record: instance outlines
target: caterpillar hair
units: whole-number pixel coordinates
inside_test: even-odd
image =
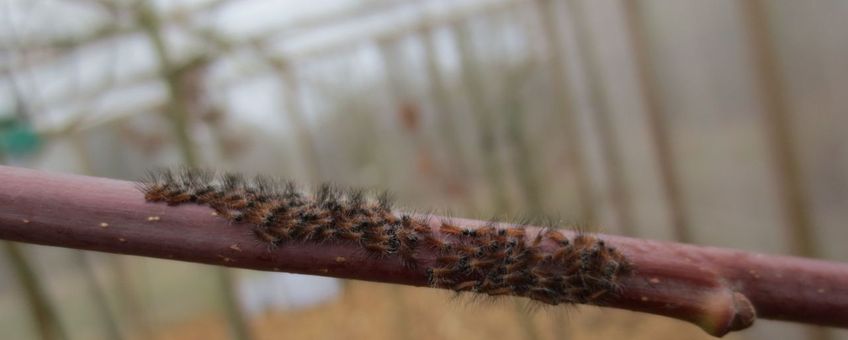
[[[475,228],[444,218],[433,227],[429,214],[409,214],[395,211],[391,195],[385,191],[373,197],[358,189],[346,189],[327,184],[320,185],[312,194],[300,190],[293,182],[280,181],[266,176],[248,178],[236,173],[217,173],[206,170],[184,168],[175,170],[162,169],[151,172],[137,185],[146,200],[170,205],[197,204],[208,206],[220,217],[229,220],[233,225],[242,226],[271,251],[292,242],[316,244],[343,243],[353,245],[376,260],[395,259],[411,270],[419,271],[426,276],[430,286],[483,296],[518,295],[550,305],[577,303],[603,304],[605,300],[621,291],[620,276],[632,270],[631,265],[622,254],[595,235],[580,232],[571,238],[549,226],[531,234],[520,224],[502,226],[494,222]]]

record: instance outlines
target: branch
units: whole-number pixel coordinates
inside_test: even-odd
[[[428,278],[425,270],[410,268],[394,257],[374,258],[355,245],[336,243],[291,243],[271,251],[247,229],[214,215],[208,207],[188,204],[175,207],[147,202],[132,182],[108,179],[47,173],[12,167],[0,167],[0,239],[113,253],[135,255],[259,270],[289,272],[419,286],[428,286]],[[733,250],[605,235],[598,235],[605,243],[619,250],[635,269],[620,278],[621,292],[604,301],[602,305],[667,316],[691,322],[716,336],[749,327],[757,317],[848,328],[848,264],[793,257],[765,255]],[[433,264],[437,256],[432,250],[421,250],[421,267]],[[485,226],[488,222],[453,219],[456,224],[473,227]],[[435,233],[439,226],[439,218],[431,218],[430,223]],[[534,227],[528,227],[528,234],[533,236]],[[574,233],[566,231],[565,236],[574,237]]]

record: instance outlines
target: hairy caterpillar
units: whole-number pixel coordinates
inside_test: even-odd
[[[387,192],[371,198],[360,190],[346,190],[330,185],[321,185],[311,194],[303,192],[293,183],[279,181],[263,176],[248,178],[232,173],[217,174],[212,171],[185,168],[177,170],[161,170],[152,172],[137,185],[147,201],[176,205],[192,203],[209,206],[221,217],[250,229],[259,241],[267,245],[270,252],[291,242],[319,244],[332,243],[347,243],[357,246],[374,258],[396,257],[408,268],[426,273],[430,286],[461,292],[470,292],[492,296],[515,295],[553,305],[565,303],[586,303],[601,304],[620,289],[619,276],[631,270],[630,265],[621,253],[594,235],[581,233],[571,237],[552,229],[544,229],[530,236],[523,226],[502,227],[494,223],[481,228],[471,228],[443,219],[434,231],[426,217],[395,212]],[[424,251],[435,253],[435,261],[429,261],[424,268],[419,253]]]

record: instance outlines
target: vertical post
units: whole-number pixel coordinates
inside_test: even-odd
[[[579,0],[570,0],[565,2],[569,17],[573,23],[573,27],[578,51],[581,61],[585,66],[591,102],[594,109],[594,117],[598,130],[605,170],[610,183],[612,200],[613,205],[617,211],[617,217],[618,227],[625,235],[634,236],[637,229],[626,181],[618,136],[614,126],[614,122],[608,103],[609,99],[605,94],[599,57],[595,52],[596,47],[589,30],[589,23],[583,18],[588,14],[584,10]]]
[[[642,4],[637,1],[621,0],[624,7],[624,25],[631,41],[637,79],[646,111],[650,135],[656,154],[662,185],[668,206],[675,240],[690,243],[694,241],[685,209],[685,204],[681,190],[680,177],[676,168],[665,114],[661,101],[659,85],[657,81],[653,63],[650,59],[650,46],[646,30],[646,24],[643,20]]]
[[[296,69],[287,60],[271,60],[270,64],[274,68],[283,84],[284,88],[282,96],[285,103],[285,111],[293,133],[295,134],[300,152],[307,171],[307,180],[311,182],[316,182],[321,180],[324,176],[317,149],[311,131],[308,127],[304,118],[302,101]]]
[[[775,169],[777,173],[779,187],[782,192],[782,203],[788,222],[792,252],[800,256],[814,257],[818,255],[813,237],[814,232],[808,205],[804,197],[805,189],[798,156],[795,150],[797,139],[791,128],[791,114],[785,87],[775,53],[775,47],[769,32],[766,3],[757,0],[740,1],[752,48],[753,66],[757,84],[760,88],[765,115],[765,121]]]
[[[510,205],[503,179],[503,169],[498,161],[495,128],[491,115],[487,114],[487,110],[479,71],[476,66],[478,59],[474,49],[472,32],[467,22],[460,22],[455,26],[456,34],[455,40],[460,56],[462,78],[469,97],[472,112],[477,126],[485,176],[489,187],[493,191],[492,198],[494,211],[502,214]]]
[[[46,292],[39,279],[23,252],[15,242],[3,241],[0,243],[14,273],[16,278],[24,292],[28,307],[35,322],[39,334],[43,340],[68,339],[67,334],[61,324],[56,311],[53,307],[48,298]]]
[[[565,133],[567,140],[567,158],[573,165],[578,194],[578,200],[581,205],[580,219],[589,225],[594,225],[597,221],[594,198],[588,171],[582,155],[583,148],[572,96],[572,90],[569,85],[562,53],[564,48],[562,38],[558,32],[556,24],[558,20],[555,9],[555,3],[550,0],[539,0],[538,9],[545,40],[549,43],[548,50],[550,60],[551,74],[553,79],[551,84],[556,102],[555,107],[560,113],[565,124]]]
[[[497,106],[505,127],[504,139],[512,158],[510,163],[517,178],[523,203],[521,207],[531,218],[539,218],[544,216],[544,208],[543,189],[537,174],[535,164],[537,148],[531,147],[528,143],[525,128],[528,117],[526,113],[522,95],[522,90],[531,73],[538,67],[532,57],[522,60],[520,56],[516,62],[511,61],[509,46],[508,35],[502,35],[501,43],[499,52],[505,57],[506,68],[502,71],[504,78]],[[504,11],[498,13],[500,22],[507,27],[514,22],[518,22],[518,26],[526,23],[525,17],[520,16],[526,8],[515,8],[515,10]],[[526,25],[523,25],[522,32],[527,35]]]
[[[468,173],[468,166],[461,142],[459,140],[456,125],[456,120],[452,118],[455,113],[450,107],[448,99],[448,91],[438,65],[437,49],[434,43],[432,29],[428,26],[419,34],[424,46],[427,72],[428,76],[429,90],[436,108],[435,117],[441,139],[448,154],[451,170],[448,175],[451,179],[451,185],[456,186],[468,206],[474,208],[474,199],[469,194],[469,189],[466,180]]]

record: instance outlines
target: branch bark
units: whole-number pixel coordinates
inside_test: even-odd
[[[0,239],[54,246],[151,257],[257,270],[289,272],[419,286],[428,285],[425,271],[406,268],[398,258],[375,259],[356,246],[337,244],[292,244],[270,251],[247,228],[230,224],[206,207],[192,205],[170,206],[146,202],[132,182],[100,178],[48,173],[12,167],[0,167]],[[757,254],[744,251],[605,235],[599,235],[603,240],[623,253],[636,270],[621,279],[622,292],[607,302],[607,306],[667,316],[691,322],[716,336],[749,327],[757,317],[848,328],[848,264],[794,257]],[[488,222],[453,219],[461,225],[482,226]],[[431,263],[436,255],[423,252],[422,268]],[[432,218],[432,227],[438,231],[439,218]]]

